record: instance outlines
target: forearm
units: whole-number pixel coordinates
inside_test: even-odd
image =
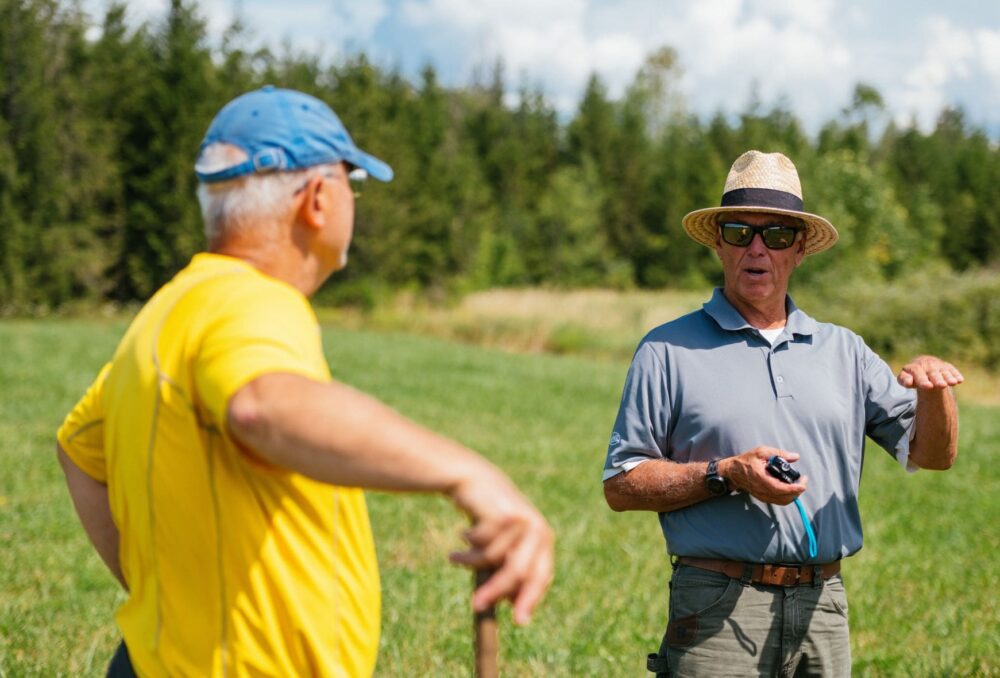
[[[705,485],[707,463],[677,463],[665,460],[650,460],[626,472],[621,473],[604,482],[604,493],[608,504],[614,511],[641,510],[667,512],[681,509],[712,497]]]
[[[604,485],[605,496],[610,507],[616,511],[633,510],[646,510],[666,512],[682,509],[715,496],[710,493],[705,482],[708,464],[700,462],[676,463],[665,460],[651,460],[606,481]],[[800,456],[796,453],[766,446],[759,446],[738,455],[718,459],[717,472],[727,483],[730,490],[744,492],[763,502],[786,505],[806,490],[807,480],[805,476],[793,483],[785,483],[771,476],[766,470],[767,460],[776,454],[791,462],[796,462]]]
[[[119,543],[119,532],[112,518],[106,485],[95,480],[80,469],[57,443],[57,453],[76,512],[89,539],[105,564],[122,585],[127,588],[120,566],[118,553]]]
[[[913,463],[924,469],[945,470],[952,466],[957,455],[958,429],[958,413],[956,401],[950,388],[918,391],[915,418],[915,434],[910,444],[909,457]]]
[[[292,374],[267,374],[244,386],[229,402],[229,426],[233,436],[251,452],[274,464],[332,484],[387,490],[454,493],[463,480],[474,474],[505,478],[495,467],[457,443],[415,424],[376,400],[345,385],[319,382]]]

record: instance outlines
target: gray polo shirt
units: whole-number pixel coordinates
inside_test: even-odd
[[[741,317],[717,288],[711,300],[699,310],[653,329],[641,342],[630,365],[605,464],[604,480],[645,459],[667,459],[678,463],[704,461],[736,455],[762,444],[800,453],[796,468],[809,477],[808,490],[800,497],[816,533],[819,554],[810,560],[804,527],[796,507],[766,504],[741,491],[658,516],[670,554],[769,563],[828,563],[857,552],[863,544],[857,497],[867,435],[906,466],[916,401],[915,393],[898,385],[889,366],[854,333],[836,325],[816,322],[787,299],[787,325],[772,345]]]

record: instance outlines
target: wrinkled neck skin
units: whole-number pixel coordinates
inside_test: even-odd
[[[764,299],[744,299],[726,286],[722,292],[729,302],[750,325],[758,329],[777,329],[785,326],[787,321],[786,298],[787,288],[776,290],[774,294]]]
[[[268,276],[282,281],[297,289],[306,297],[312,296],[330,274],[310,251],[309,246],[299,242],[290,233],[285,237],[268,238],[250,237],[231,237],[214,244],[209,250],[214,253],[241,259]]]

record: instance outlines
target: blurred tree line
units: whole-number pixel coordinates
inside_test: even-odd
[[[218,108],[234,96],[267,83],[305,90],[331,103],[362,147],[390,162],[398,176],[388,185],[371,186],[359,202],[352,266],[336,277],[331,296],[364,298],[373,289],[407,286],[425,289],[528,285],[644,287],[708,285],[719,276],[713,253],[685,237],[680,217],[691,209],[717,204],[730,163],[747,148],[785,152],[799,166],[808,210],[828,216],[841,232],[841,245],[804,265],[798,278],[833,281],[848,277],[887,281],[926,264],[961,272],[1000,264],[1000,212],[991,206],[1000,182],[1000,154],[996,141],[967,123],[961,110],[945,109],[931,133],[890,123],[878,91],[860,83],[842,112],[811,139],[786,105],[750,101],[741,114],[703,120],[686,112],[675,87],[680,73],[675,53],[667,47],[651,54],[621,98],[613,100],[597,75],[591,78],[572,118],[562,121],[543,93],[530,87],[510,88],[500,63],[465,87],[444,88],[429,65],[415,84],[359,54],[333,64],[288,46],[280,53],[250,47],[251,37],[238,22],[218,41],[210,40],[196,3],[174,0],[162,21],[134,27],[124,2],[111,5],[95,28],[76,4],[49,0],[0,0],[0,313],[36,312],[76,302],[144,300],[204,245],[192,167],[202,134]]]

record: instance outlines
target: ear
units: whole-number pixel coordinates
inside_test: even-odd
[[[796,241],[795,246],[796,250],[795,265],[796,269],[800,265],[804,258],[805,254],[804,250],[805,248],[805,241],[807,236],[807,232],[803,232],[802,236]]]
[[[715,244],[714,248],[717,255],[720,260],[722,259],[722,249],[721,232],[717,227],[715,234]]]
[[[298,208],[297,213],[300,221],[309,228],[318,230],[324,227],[327,221],[326,211],[330,197],[328,193],[324,191],[324,182],[330,180],[321,174],[317,174],[309,180],[302,192],[301,202]]]

